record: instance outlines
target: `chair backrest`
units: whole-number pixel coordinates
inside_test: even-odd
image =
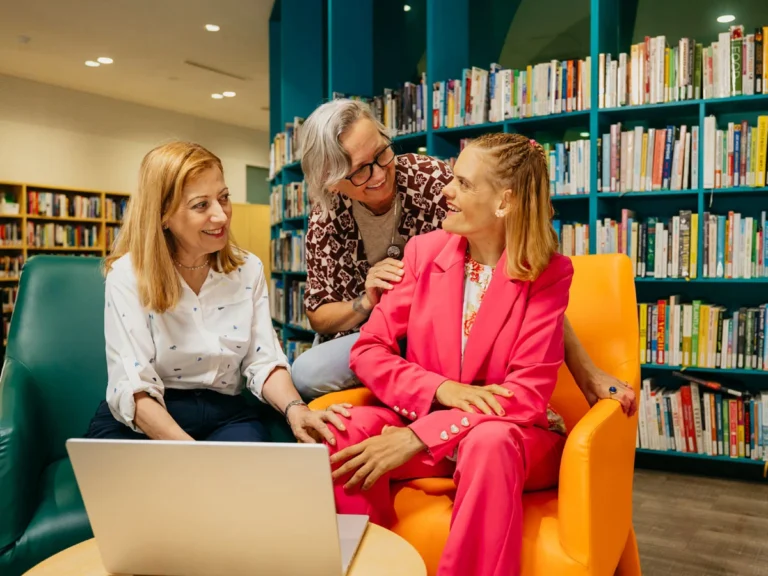
[[[610,254],[572,257],[574,273],[566,315],[584,348],[597,366],[610,374],[618,375],[620,369],[636,365],[639,379],[639,330],[637,316],[637,303],[634,280],[630,259],[626,255]],[[563,416],[568,430],[572,429],[589,409],[588,403],[564,363],[559,374],[557,386],[552,398],[552,406]],[[630,382],[634,386],[639,386],[639,382]]]
[[[26,262],[20,280],[20,287],[11,324],[6,360],[22,363],[29,372],[34,389],[32,393],[46,451],[45,461],[50,462],[66,455],[65,439],[83,435],[99,403],[105,396],[107,381],[104,329],[104,280],[100,270],[101,258],[69,256],[34,256]]]

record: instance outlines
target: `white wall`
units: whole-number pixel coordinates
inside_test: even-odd
[[[269,167],[269,142],[267,133],[35,82],[8,76],[0,75],[0,181],[14,181],[45,185],[113,191],[131,192],[135,190],[139,165],[144,155],[154,146],[173,139],[183,139],[200,143],[222,159],[226,179],[235,202],[246,202],[246,165]]]

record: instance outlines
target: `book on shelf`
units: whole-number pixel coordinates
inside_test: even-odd
[[[718,35],[717,40],[706,46],[692,38],[680,38],[676,45],[670,45],[666,36],[645,36],[643,42],[631,45],[629,53],[618,54],[602,53],[598,55],[598,108],[609,108],[701,99],[724,98],[743,95],[768,94],[768,46],[765,41],[768,31],[768,25],[748,31],[741,25],[735,25]]]
[[[663,386],[648,377],[641,382],[641,393],[636,446],[647,450],[672,451],[705,455],[768,461],[768,391],[736,397],[712,391],[693,381],[677,388]]]
[[[284,215],[286,219],[296,218],[308,216],[311,208],[307,193],[307,187],[305,181],[289,183],[285,185],[284,194]]]
[[[27,214],[34,216],[88,218],[100,218],[101,212],[101,197],[89,195],[88,196],[70,193],[47,192],[30,190],[27,194]]]
[[[17,278],[20,276],[24,263],[24,259],[23,255],[8,255],[4,256],[0,256],[0,278]]]
[[[283,219],[284,191],[284,186],[280,184],[271,186],[270,199],[270,224],[272,225],[281,223]]]
[[[704,212],[703,247],[703,278],[740,278],[747,279],[768,277],[768,226],[765,209],[758,218],[750,217],[734,211],[729,211],[727,215],[720,215]]]
[[[563,223],[559,220],[555,219],[553,225],[559,241],[559,247],[558,251],[565,256],[580,256],[589,254],[589,225],[581,223]]]
[[[122,221],[128,202],[128,198],[111,198],[107,197],[105,200],[105,219],[109,221]]]
[[[629,130],[622,130],[622,123],[611,124],[610,133],[604,133],[598,143],[598,190],[604,192],[636,192],[666,190],[685,190],[697,187],[699,171],[698,162],[699,130],[698,126],[680,126],[668,125],[662,128],[644,128],[639,126]]]
[[[99,243],[99,225],[43,223],[28,221],[27,226],[27,243],[28,247],[42,248],[61,247],[80,248],[97,247]]]
[[[105,232],[105,236],[106,246],[109,251],[116,241],[120,231],[121,227],[119,226],[107,226]]]
[[[271,252],[272,258],[271,267],[274,272],[302,272],[306,271],[305,250],[305,230],[281,230],[279,237],[271,240]]]
[[[22,246],[22,224],[18,221],[11,222],[0,223],[0,245],[6,247]]]
[[[668,298],[638,304],[638,313],[640,333],[639,348],[641,365],[649,364],[718,369],[743,369],[768,372],[768,340],[766,336],[766,315],[768,304],[731,310],[721,305],[711,304],[699,299],[684,303],[680,295],[673,295]]]
[[[424,132],[427,128],[427,94],[426,73],[422,73],[416,82],[405,82],[395,88],[385,88],[383,94],[370,97],[334,92],[331,99],[348,98],[368,103],[374,115],[385,127],[390,133],[396,136]]]
[[[573,141],[553,143],[540,143],[544,150],[549,172],[550,190],[550,196],[579,195],[585,195],[590,193],[590,142],[587,138]]]
[[[301,160],[299,145],[301,128],[304,122],[304,118],[298,117],[294,117],[293,122],[285,123],[283,132],[276,134],[270,146],[270,163],[269,178],[272,179],[284,166]]]
[[[293,338],[287,340],[287,342],[284,348],[289,363],[293,363],[299,355],[306,351],[312,347],[312,342],[304,340],[292,339]]]
[[[2,309],[3,313],[12,313],[15,305],[16,300],[18,296],[18,286],[12,286],[8,287],[4,287],[0,289],[1,293],[2,303]]]
[[[740,123],[728,122],[725,129],[718,129],[715,116],[711,115],[704,118],[704,189],[739,187],[764,187],[766,183],[766,157],[768,153],[768,115],[759,115],[756,126],[750,126],[746,120]]]
[[[284,282],[281,278],[270,278],[269,298],[271,314],[272,318],[280,322],[286,322]]]
[[[477,67],[463,68],[461,78],[436,81],[432,83],[433,110],[432,125],[434,129],[468,126],[514,119],[586,110],[590,109],[591,71],[591,57],[579,60],[553,61],[528,66],[524,69],[507,69],[493,62],[488,69]]]
[[[635,276],[661,278],[697,278],[699,215],[689,210],[680,210],[679,214],[667,219],[654,217],[638,219],[632,209],[622,209],[620,222],[607,218],[596,221],[596,246],[598,254],[622,253],[630,257]]]
[[[303,303],[306,286],[306,281],[293,281],[288,283],[287,316],[288,322],[292,325],[311,331],[312,329],[306,314]]]

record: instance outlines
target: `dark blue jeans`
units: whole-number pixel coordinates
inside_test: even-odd
[[[208,389],[200,390],[187,390],[165,389],[164,398],[168,412],[182,429],[196,440],[232,442],[258,442],[269,441],[269,435],[256,410],[247,404],[246,399],[241,395],[229,396]],[[86,438],[148,440],[147,436],[134,431],[113,417],[106,402],[102,400],[86,434]]]

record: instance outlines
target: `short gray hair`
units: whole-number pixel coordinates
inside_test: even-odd
[[[372,121],[383,136],[391,138],[385,127],[374,115],[367,103],[358,100],[344,99],[336,99],[319,106],[306,120],[301,127],[300,145],[301,163],[311,203],[319,205],[325,218],[328,213],[334,198],[328,187],[342,180],[348,173],[351,168],[351,159],[339,140],[342,134],[359,119],[366,118]]]

